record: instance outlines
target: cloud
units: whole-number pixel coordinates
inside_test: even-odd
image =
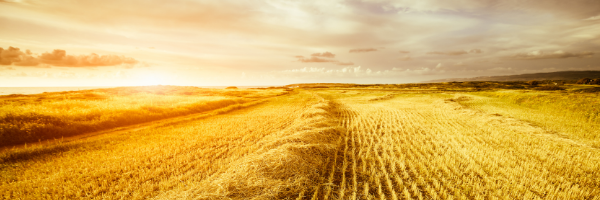
[[[563,0],[543,0],[545,1],[529,0],[499,1],[495,0],[463,0],[459,1],[437,0],[413,0],[391,1],[373,0],[375,1],[359,1],[360,5],[354,6],[358,9],[364,10],[379,14],[398,13],[406,13],[423,11],[426,12],[462,12],[466,13],[479,12],[495,13],[504,12],[508,13],[515,12],[531,12],[554,13],[566,16],[579,16],[591,13],[598,13],[600,10],[596,0],[572,0],[567,3]],[[365,5],[361,2],[369,2],[370,5]]]
[[[313,56],[309,58],[306,58],[302,56],[295,56],[300,59],[297,60],[304,63],[309,63],[330,62],[338,62],[335,60],[325,59]]]
[[[307,77],[314,78],[316,77],[321,78],[325,77],[329,78],[338,77],[400,77],[404,76],[425,75],[430,75],[443,74],[448,72],[443,68],[441,62],[435,67],[431,68],[427,67],[424,67],[412,69],[404,69],[395,67],[390,70],[378,70],[376,71],[369,68],[364,68],[360,66],[352,67],[345,67],[336,69],[316,68],[310,67],[312,68],[304,67],[305,68],[286,70],[282,71],[272,72],[273,73],[290,77]]]
[[[345,66],[351,65],[355,65],[354,64],[353,62],[338,62],[335,64]]]
[[[35,66],[39,64],[38,60],[32,56],[32,54],[28,49],[24,52],[22,51],[18,48],[12,47],[7,48],[9,49],[4,49],[0,47],[0,65],[10,65],[14,64],[18,66]]]
[[[0,67],[0,71],[5,70],[15,70],[15,68],[11,67]]]
[[[373,48],[358,48],[356,49],[352,49],[348,51],[351,53],[361,53],[366,52],[377,51],[377,49]]]
[[[585,20],[590,20],[588,21],[596,20],[600,20],[600,15],[595,16],[584,19]]]
[[[533,52],[526,53],[522,53],[516,54],[512,56],[507,57],[507,59],[518,60],[529,60],[550,59],[555,59],[576,58],[585,58],[593,56],[595,54],[592,52],[583,52],[575,53],[560,51],[556,51],[551,53],[547,53],[543,51],[531,51]]]
[[[458,50],[460,51],[450,51],[444,52],[436,51],[426,53],[428,54],[432,54],[443,55],[447,55],[456,56],[461,55],[468,54],[468,52],[463,50]]]
[[[455,63],[454,66],[468,66],[465,64],[461,61],[462,62]]]
[[[354,76],[354,77],[370,75],[374,72],[370,69],[363,70],[361,66],[356,67],[345,67],[340,69],[332,70],[334,69],[316,68],[312,68],[314,67],[309,68],[305,67],[306,68],[287,70],[281,71],[276,73],[287,75],[301,75],[312,76],[316,75],[323,76]]]
[[[165,5],[141,0],[121,1],[107,0],[100,4],[93,0],[70,1],[66,0],[45,1],[41,0],[26,0],[27,4],[0,4],[8,6],[5,12],[0,12],[0,23],[12,28],[2,31],[3,38],[11,38],[3,43],[23,48],[33,46],[49,48],[35,51],[32,60],[20,59],[21,65],[32,65],[43,52],[50,54],[62,44],[84,48],[100,48],[114,52],[133,51],[128,56],[172,66],[173,71],[192,66],[202,68],[192,72],[200,75],[218,73],[222,70],[238,71],[234,78],[239,78],[240,71],[249,68],[262,72],[274,70],[285,64],[292,68],[315,67],[334,67],[343,68],[345,64],[368,66],[375,71],[398,67],[427,70],[432,69],[441,62],[448,71],[463,68],[470,70],[485,69],[498,66],[492,63],[476,63],[479,59],[497,60],[516,53],[531,52],[531,48],[556,50],[568,46],[565,51],[576,52],[597,49],[600,45],[597,16],[600,12],[590,12],[591,8],[600,9],[595,0],[589,0],[587,6],[574,6],[584,1],[577,0],[558,6],[558,0],[539,1],[531,0],[504,1],[490,0],[461,0],[460,2],[439,0],[403,0],[397,1],[379,0],[303,1],[204,1],[174,0]],[[502,63],[517,69],[535,69],[554,60],[539,60],[534,62],[524,62]],[[561,66],[585,66],[600,58],[588,59],[562,59]],[[75,54],[74,49],[64,47],[65,55]],[[560,14],[562,10],[576,14],[572,18]],[[468,63],[470,67],[456,67],[459,61]],[[351,55],[360,55],[355,58],[345,57],[349,50]],[[36,67],[52,65],[40,62]],[[294,55],[304,55],[300,58],[293,58]],[[51,61],[60,64],[66,64],[62,61]],[[306,53],[295,54],[300,49]],[[107,51],[91,51],[99,54]],[[428,51],[435,52],[429,56]],[[137,50],[130,47],[141,47]]]
[[[87,55],[79,55],[75,56],[71,55],[67,55],[65,50],[56,49],[50,53],[43,53],[39,58],[42,63],[50,64],[55,66],[76,67],[87,67],[110,66],[114,66],[123,64],[126,65],[134,65],[140,62],[129,57],[114,55],[98,55],[94,53]]]
[[[483,52],[479,49],[473,49],[468,52],[470,53],[475,53],[478,54]]]
[[[311,54],[311,56],[316,57],[321,57],[334,58],[335,56],[335,54],[329,52],[326,52],[322,53],[315,53]]]
[[[413,59],[409,56],[406,56],[402,58],[397,59],[403,61],[408,61]]]
[[[65,50],[56,49],[51,52],[42,53],[40,56],[36,56],[28,50],[24,52],[18,48],[10,47],[7,49],[0,48],[0,65],[32,66],[43,67],[47,67],[47,65],[67,67],[88,67],[111,66],[117,66],[122,65],[129,68],[133,67],[135,65],[141,63],[137,60],[129,57],[114,55],[100,55],[93,53],[86,55],[67,55]]]
[[[344,62],[332,59],[325,59],[328,58],[334,58],[335,54],[329,52],[325,52],[323,53],[313,53],[310,58],[307,58],[303,56],[294,56],[299,59],[297,60],[303,63],[325,63],[329,62],[344,66],[349,65],[354,65],[354,63],[352,62]],[[321,58],[324,57],[326,58]]]

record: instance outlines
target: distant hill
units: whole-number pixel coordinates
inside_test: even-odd
[[[577,80],[583,78],[600,78],[600,71],[562,71],[558,72],[541,73],[525,74],[518,75],[498,76],[486,76],[470,78],[461,78],[441,79],[426,81],[423,83],[448,82],[454,82],[477,81],[518,81],[541,80]]]
[[[298,84],[292,84],[284,86],[285,87],[291,87],[310,88],[319,88],[336,87],[351,87],[357,84],[338,83],[300,83]]]

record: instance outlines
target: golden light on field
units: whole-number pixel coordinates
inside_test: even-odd
[[[10,150],[0,148],[0,196],[9,199],[75,199],[79,198],[138,199],[450,199],[597,199],[600,195],[600,113],[592,108],[600,106],[597,93],[584,93],[579,86],[567,86],[569,90],[546,91],[526,89],[495,91],[504,87],[528,87],[525,82],[503,84],[461,83],[408,84],[404,85],[303,85],[295,89],[206,89],[194,87],[159,86],[121,88],[62,93],[49,93],[37,96],[11,96],[0,100],[0,127],[2,144],[19,144],[47,139],[55,142],[43,146],[31,145]],[[79,138],[69,138],[98,130],[106,130]],[[46,116],[34,121],[25,121],[34,116]],[[66,139],[52,140],[63,135]]]

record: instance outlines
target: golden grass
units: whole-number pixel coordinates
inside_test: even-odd
[[[238,199],[277,199],[296,196],[304,190],[308,193],[323,172],[319,170],[337,149],[335,143],[341,131],[332,125],[329,110],[333,109],[325,99],[305,93],[299,95],[279,97],[256,107],[181,124],[116,135],[108,135],[80,142],[62,144],[30,150],[26,149],[5,153],[0,156],[0,196],[7,198],[40,199],[86,198],[129,199],[163,198]]]
[[[313,199],[600,199],[600,149],[589,144],[596,139],[562,131],[597,125],[596,121],[581,117],[579,110],[586,105],[569,105],[578,102],[591,103],[595,94],[578,94],[573,97],[560,98],[565,92],[498,92],[414,94],[414,91],[356,90],[345,88],[343,92],[336,90],[312,89],[269,99],[255,106],[251,103],[234,105],[207,113],[205,117],[193,121],[163,125],[126,133],[106,134],[86,139],[40,147],[29,147],[10,151],[0,154],[0,197],[13,199]],[[544,118],[519,119],[532,111],[555,117],[587,119],[586,124],[564,123],[559,126],[547,126],[533,123]],[[553,103],[542,104],[537,98],[553,99]],[[564,107],[544,108],[552,105],[565,105]]]
[[[461,101],[457,101],[467,107],[489,113],[495,113],[526,121],[550,131],[559,136],[575,140],[600,148],[600,93],[594,93],[538,92],[530,91],[501,91],[497,92],[481,92],[468,95],[471,100]]]
[[[347,131],[338,152],[322,190],[312,199],[592,199],[600,196],[600,150],[556,137],[548,137],[551,133],[518,120],[483,113],[464,108],[452,101],[443,101],[449,95],[402,95],[387,101],[369,101],[370,97],[358,96],[344,96],[337,93],[330,93],[339,99],[341,124]]]
[[[386,100],[394,98],[396,96],[393,94],[385,94],[387,95],[377,97],[372,99],[369,99],[369,101],[375,101]]]
[[[65,137],[101,130],[167,118],[212,110],[284,93],[284,90],[246,90],[230,91],[207,89],[165,86],[149,87],[104,89],[85,91],[54,93],[48,93],[39,95],[5,96],[0,97],[0,146]]]

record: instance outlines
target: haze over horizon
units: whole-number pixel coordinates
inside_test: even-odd
[[[257,0],[247,1],[224,0],[220,1],[186,0],[159,1],[29,0],[0,0],[0,87],[77,86],[191,85],[198,86],[251,85],[277,85],[318,82],[369,83],[398,83],[417,82],[435,79],[521,74],[573,70],[600,70],[600,2],[596,0],[520,0],[508,1],[486,0],[404,0],[394,1],[372,0],[292,1]]]

